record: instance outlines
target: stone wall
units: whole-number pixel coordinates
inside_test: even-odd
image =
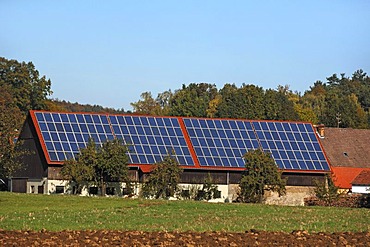
[[[303,199],[310,197],[314,195],[314,187],[298,186],[286,186],[286,195],[282,196],[279,197],[278,193],[274,192],[271,192],[267,191],[265,195],[265,204],[277,205],[298,206],[304,206],[305,204],[305,200]]]
[[[286,195],[282,196],[279,197],[278,193],[274,192],[266,191],[265,194],[265,204],[276,205],[302,206],[306,205],[304,199],[310,197],[314,195],[314,187],[312,186],[286,186]],[[230,184],[229,187],[229,192],[228,197],[230,202],[236,200],[239,189],[239,185],[237,184]]]

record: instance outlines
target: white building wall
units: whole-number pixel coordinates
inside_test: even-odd
[[[67,185],[68,185],[68,181],[62,180],[47,180],[47,184],[46,191],[45,189],[46,194],[53,194],[57,192],[57,186],[65,187],[64,188],[64,194],[68,194],[69,192]]]
[[[217,198],[216,202],[217,201],[221,201],[224,202],[229,196],[229,186],[227,185],[217,185],[216,183],[217,188],[221,193],[221,198]],[[188,184],[182,183],[178,186],[183,190],[187,190],[191,191],[192,190],[197,191],[202,189],[203,185],[204,184]]]
[[[42,181],[44,182],[28,182],[27,185],[27,193],[31,193],[31,186],[34,186],[37,191],[37,186],[43,183],[45,184],[44,193],[47,194],[53,194],[57,193],[57,187],[59,186],[64,187],[64,194],[72,194],[73,190],[73,184],[69,184],[69,181],[63,180],[48,180],[46,179]],[[126,188],[125,183],[121,183],[113,182],[114,183],[109,183],[108,182],[107,187],[113,187],[115,191],[115,195],[120,196],[122,196],[122,188]],[[90,196],[88,187],[84,187],[81,192],[81,196]],[[132,184],[134,192],[134,194],[138,194],[139,192],[138,186],[136,184]],[[100,194],[100,190],[98,188],[98,195]],[[89,187],[93,187],[95,186],[91,186]]]
[[[26,184],[27,188],[27,193],[29,193],[38,194],[38,190],[39,186],[42,186],[43,188],[44,193],[46,193],[46,184],[47,180],[45,179],[29,179]]]
[[[358,185],[353,185],[352,188],[352,193],[356,193],[369,194],[370,192],[370,185],[362,185],[364,186]]]

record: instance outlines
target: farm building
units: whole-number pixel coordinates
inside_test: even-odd
[[[363,170],[352,182],[352,191],[353,193],[370,194],[370,170]]]
[[[322,136],[321,141],[332,169],[335,184],[343,191],[350,191],[352,188],[352,184],[355,178],[363,171],[370,171],[370,130],[365,129],[337,128],[325,128],[325,132]]]
[[[182,117],[162,117],[135,115],[125,115],[31,111],[26,120],[19,138],[25,147],[32,151],[31,155],[24,158],[26,169],[11,179],[11,190],[15,192],[34,193],[63,193],[67,191],[66,184],[62,179],[60,171],[64,161],[69,158],[76,156],[80,149],[86,146],[88,140],[91,136],[98,145],[109,139],[120,138],[130,145],[129,159],[131,177],[139,184],[143,182],[150,171],[153,164],[162,160],[169,151],[174,150],[176,158],[184,170],[181,180],[182,185],[202,184],[209,173],[218,186],[222,198],[234,199],[236,192],[236,188],[244,169],[244,161],[242,157],[248,150],[261,148],[265,151],[270,152],[276,163],[283,173],[283,177],[287,178],[287,185],[293,188],[298,194],[307,196],[308,190],[304,189],[314,185],[314,180],[323,180],[326,174],[330,172],[330,167],[323,150],[315,128],[311,123],[297,122],[260,121],[253,120],[200,118]],[[93,187],[89,193],[94,193]],[[303,201],[303,197],[298,200]]]

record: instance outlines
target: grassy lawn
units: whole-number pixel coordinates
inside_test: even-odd
[[[4,192],[0,192],[0,229],[13,230],[38,230],[45,229],[54,231],[67,230],[103,229],[112,230],[165,231],[218,231],[241,232],[252,229],[290,232],[294,230],[307,230],[313,232],[340,232],[349,231],[353,232],[370,231],[370,209],[337,208],[329,207],[295,207],[248,204],[217,204],[201,202],[185,201],[146,200],[136,199],[86,197],[59,195],[43,195],[19,194]]]

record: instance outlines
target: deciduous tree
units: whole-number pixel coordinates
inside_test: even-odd
[[[166,155],[162,161],[154,164],[153,168],[147,180],[144,184],[142,190],[142,195],[148,198],[153,197],[157,199],[160,198],[167,198],[173,196],[177,192],[178,188],[178,184],[180,181],[180,176],[183,170],[179,165],[178,162],[174,156],[170,154]]]
[[[79,193],[84,185],[95,184],[100,188],[101,195],[104,196],[106,192],[106,186],[109,181],[119,182],[125,182],[127,187],[130,187],[128,162],[129,160],[127,154],[128,150],[127,146],[122,143],[122,140],[118,139],[109,140],[103,143],[101,147],[96,145],[93,139],[91,137],[85,148],[82,148],[76,159],[73,159],[66,161],[62,169],[62,173],[66,179],[77,185]]]
[[[203,117],[207,117],[207,111],[209,104],[209,102],[215,98],[217,94],[217,89],[214,84],[204,83],[195,84],[197,83],[192,83],[187,86],[183,85],[182,89],[175,92],[173,96],[170,101],[171,108],[170,115],[175,116],[182,116]]]
[[[265,192],[266,190],[279,192],[279,196],[285,194],[285,180],[283,180],[276,164],[274,160],[270,154],[264,152],[260,149],[248,151],[244,156],[245,162],[245,171],[241,179],[239,186],[240,188],[239,197],[241,201],[246,202],[259,203],[263,201]]]
[[[17,106],[24,114],[27,114],[28,110],[34,109],[37,110],[46,108],[45,104],[48,96],[52,94],[51,87],[51,81],[44,76],[40,77],[40,73],[36,69],[32,62],[19,62],[16,60],[9,60],[0,56],[0,88],[6,85],[11,87],[12,95]]]
[[[0,178],[3,178],[11,176],[22,168],[22,164],[20,160],[20,157],[29,153],[20,149],[20,142],[15,142],[16,137],[19,133],[18,129],[19,129],[24,118],[23,117],[21,112],[16,105],[11,94],[10,86],[4,84],[3,87],[0,87]]]
[[[125,182],[127,188],[131,188],[129,176],[128,172],[129,170],[128,166],[129,158],[127,154],[129,150],[128,149],[121,139],[113,139],[103,143],[101,148],[98,149],[98,156],[96,164],[94,168],[94,174],[95,180],[100,187],[102,196],[104,196],[106,192],[106,186],[109,181]]]

